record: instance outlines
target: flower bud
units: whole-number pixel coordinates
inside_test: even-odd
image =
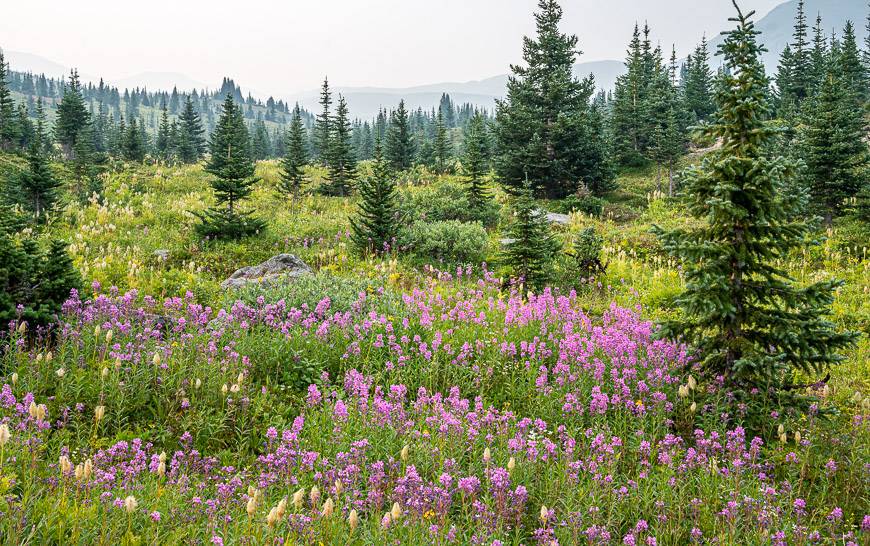
[[[402,515],[402,511],[400,506],[398,502],[394,502],[391,509],[390,514],[393,521],[397,521],[400,517]]]
[[[114,330],[110,329],[106,332],[105,340],[108,345],[111,341],[113,337],[113,331]]]
[[[390,512],[386,512],[382,518],[381,521],[381,527],[387,530],[390,526],[392,521]]]
[[[138,505],[137,501],[134,496],[130,495],[131,496],[126,497],[124,501],[124,507],[128,514],[132,514],[136,509]]]
[[[549,511],[546,505],[542,505],[540,511],[539,517],[541,522],[546,523],[549,518]]]
[[[321,513],[324,518],[331,516],[334,510],[334,503],[331,498],[327,498],[322,507]]]
[[[279,519],[277,507],[273,507],[267,516],[266,520],[268,527],[273,527]]]
[[[305,492],[304,488],[303,488],[296,491],[293,495],[292,500],[294,507],[298,510],[302,508],[304,496],[305,496]]]
[[[283,518],[284,514],[285,515],[288,502],[286,497],[279,501],[279,502],[276,508],[277,508],[277,513],[279,518]]]
[[[689,375],[687,382],[687,385],[690,390],[695,390],[697,383],[694,377],[695,376]]]
[[[60,368],[55,371],[58,378],[62,378],[65,376],[65,372],[66,373],[64,368]]]
[[[100,405],[95,408],[95,421],[98,423],[102,420],[105,414],[106,409],[104,405]]]
[[[401,459],[403,462],[407,462],[409,457],[409,453],[410,447],[408,444],[405,444],[402,449],[400,455]]]
[[[358,514],[356,509],[352,509],[348,518],[348,523],[352,533],[357,528],[359,524],[359,519]]]
[[[4,423],[4,424],[0,425],[0,447],[5,446],[11,438],[11,433],[8,425]]]
[[[483,460],[486,464],[490,462],[492,457],[491,455],[491,451],[489,447],[486,447],[483,454]]]
[[[14,372],[11,377],[11,381],[13,385],[16,385],[19,377],[17,372]]]
[[[797,430],[794,434],[794,440],[796,444],[800,444],[802,437],[801,433],[798,431]]]
[[[62,455],[59,459],[59,465],[62,476],[69,474],[72,470],[72,464],[70,460],[66,455]]]
[[[334,486],[336,495],[340,495],[343,489],[343,485],[341,481],[337,479],[335,482]]]
[[[318,503],[320,496],[320,491],[316,484],[314,485],[311,490],[309,495],[310,501],[311,499],[312,504],[316,505]]]
[[[103,367],[102,371],[101,372],[101,377],[102,379],[106,379],[107,378],[109,374],[109,370],[108,367]]]
[[[511,472],[513,471],[516,465],[515,457],[511,456],[509,460],[507,465],[507,469],[510,473]]]
[[[246,507],[246,511],[249,517],[253,516],[256,510],[257,504],[257,500],[255,496],[250,496],[247,502]]]

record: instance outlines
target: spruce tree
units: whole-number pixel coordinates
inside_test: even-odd
[[[769,111],[767,100],[768,81],[760,58],[763,48],[756,43],[757,32],[751,19],[754,12],[744,15],[734,2],[737,11],[736,28],[728,33],[721,48],[726,66],[715,89],[719,112],[716,122],[707,129],[709,137],[722,140],[722,147],[707,154],[700,166],[689,169],[684,177],[689,212],[703,223],[697,227],[667,232],[655,229],[667,252],[683,261],[686,288],[675,300],[683,315],[664,324],[662,335],[686,342],[696,350],[699,364],[712,382],[722,379],[729,390],[743,404],[754,396],[755,402],[794,405],[801,403],[795,383],[795,372],[821,373],[842,358],[836,352],[852,343],[855,335],[837,333],[827,318],[838,281],[826,281],[798,288],[776,264],[804,244],[809,226],[794,219],[780,192],[787,177],[794,176],[794,165],[783,158],[767,155],[777,131],[766,119]]]
[[[848,91],[856,101],[859,107],[870,98],[870,78],[861,58],[861,53],[858,47],[854,27],[851,21],[847,21],[844,29],[843,36],[838,55],[833,59],[837,72],[848,87]]]
[[[90,121],[89,113],[84,103],[78,73],[72,69],[69,80],[63,90],[63,95],[57,110],[57,115],[55,121],[55,135],[67,158],[71,160],[78,135]]]
[[[465,148],[462,166],[466,182],[466,190],[470,207],[480,211],[491,198],[484,179],[490,168],[488,155],[489,145],[489,139],[484,117],[480,113],[476,113],[469,122],[465,137]]]
[[[198,162],[203,156],[205,149],[205,142],[204,131],[199,113],[195,110],[191,96],[187,94],[184,107],[178,120],[179,124],[178,128],[177,149],[178,158],[184,163],[189,164]]]
[[[7,80],[7,66],[1,49],[0,52],[0,150],[10,150],[18,141],[20,135],[19,128],[16,117],[15,106]]]
[[[123,136],[123,140],[122,157],[126,160],[136,162],[140,162],[144,160],[145,156],[145,146],[142,140],[142,133],[139,128],[139,124],[135,118],[131,118],[126,128],[126,132]]]
[[[541,210],[535,200],[535,186],[527,179],[521,188],[514,192],[512,203],[513,220],[507,234],[508,238],[503,250],[505,263],[512,268],[514,277],[521,280],[526,286],[535,290],[541,290],[551,278],[552,270],[552,261],[560,249],[559,243],[553,236],[545,211]]]
[[[597,144],[602,138],[603,128],[589,122],[592,111],[590,101],[595,89],[594,77],[590,76],[581,81],[574,76],[573,67],[578,54],[577,36],[560,33],[559,26],[563,12],[556,0],[539,0],[536,21],[536,38],[524,38],[523,55],[525,66],[512,66],[512,74],[508,81],[506,98],[497,102],[495,133],[497,155],[495,166],[500,181],[508,190],[521,190],[527,176],[549,197],[561,197],[574,193],[582,183],[593,186],[609,180],[609,169],[600,168],[605,161]]]
[[[443,111],[439,109],[435,122],[435,132],[433,146],[433,151],[435,162],[437,172],[441,174],[446,173],[451,154],[451,144],[449,134],[445,123]]]
[[[857,114],[858,102],[847,74],[833,66],[823,80],[817,96],[807,107],[800,134],[800,146],[806,167],[812,201],[823,215],[826,225],[831,226],[833,217],[841,213],[851,199],[857,196],[865,183],[868,155],[863,119]]]
[[[249,136],[241,107],[236,105],[232,94],[228,94],[224,100],[222,112],[215,129],[210,138],[210,158],[204,170],[214,177],[211,182],[217,205],[197,215],[202,222],[196,227],[198,232],[202,237],[236,239],[254,234],[265,227],[265,222],[252,216],[252,211],[241,211],[238,205],[251,194],[254,185],[259,179],[254,178],[255,166],[251,157]]]
[[[34,219],[38,222],[45,220],[45,213],[52,209],[57,200],[57,191],[61,184],[53,175],[47,160],[43,154],[41,142],[36,138],[29,148],[27,156],[28,168],[19,176],[18,185],[19,194],[23,197],[25,206],[33,215]]]
[[[325,78],[322,86],[320,98],[321,113],[317,115],[314,125],[312,143],[315,157],[322,165],[326,166],[328,162],[331,140],[332,140],[331,113],[332,95],[329,87],[328,78]]]
[[[322,190],[328,195],[345,196],[349,194],[356,178],[356,159],[351,140],[351,124],[347,104],[343,96],[339,95],[335,118],[331,122],[332,135],[329,144],[327,160],[329,176],[328,183]]]
[[[161,108],[161,117],[155,144],[156,153],[159,158],[165,161],[169,161],[173,155],[171,133],[171,126],[169,120],[166,104],[164,103]]]
[[[390,166],[382,154],[380,143],[376,140],[374,161],[372,167],[372,174],[361,181],[359,185],[360,199],[355,217],[351,219],[352,239],[359,250],[364,254],[389,252],[394,247],[401,222],[395,181],[391,172]]]
[[[687,68],[686,77],[683,83],[684,105],[694,121],[707,121],[715,111],[715,105],[713,99],[712,84],[713,78],[709,63],[709,55],[707,42],[705,37],[687,61]]]
[[[400,100],[398,107],[391,115],[386,137],[385,156],[391,167],[396,171],[408,170],[412,165],[415,154],[415,144],[413,139],[409,121],[409,116],[405,106],[404,100]]]
[[[289,131],[286,136],[286,151],[281,163],[280,180],[278,184],[279,191],[286,195],[291,196],[294,202],[298,199],[298,195],[305,180],[304,168],[308,163],[308,157],[305,139],[305,128],[302,121],[300,108],[298,104],[294,108]]]

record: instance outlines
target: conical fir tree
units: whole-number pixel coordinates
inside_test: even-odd
[[[7,68],[2,50],[0,50],[0,150],[10,150],[19,138],[19,127],[16,118],[14,101],[11,95],[7,80]]]
[[[451,144],[448,131],[444,121],[443,111],[439,108],[435,123],[435,134],[433,148],[436,168],[438,172],[442,174],[446,172],[451,153]]]
[[[183,110],[178,120],[177,154],[179,159],[186,164],[196,163],[201,159],[205,150],[205,142],[204,131],[200,116],[195,109],[190,95],[187,95]]]
[[[89,112],[85,106],[77,71],[72,70],[69,80],[64,88],[62,99],[58,107],[55,122],[55,135],[67,158],[71,160],[78,135],[90,121]]]
[[[329,176],[328,184],[322,189],[327,195],[344,196],[349,195],[356,177],[356,162],[352,142],[352,131],[347,104],[343,96],[339,95],[338,103],[335,116],[331,123],[331,129],[332,133],[327,160]]]
[[[542,289],[551,277],[553,259],[560,249],[558,241],[553,237],[546,213],[539,208],[534,197],[534,186],[527,179],[521,189],[515,192],[512,205],[513,215],[513,222],[508,231],[508,240],[504,249],[504,260],[513,270],[515,277],[522,280],[526,286],[536,290]]]
[[[252,211],[241,211],[238,205],[251,194],[253,185],[259,180],[254,178],[255,166],[251,157],[249,136],[241,109],[235,103],[232,96],[228,94],[223,104],[223,111],[210,140],[210,158],[204,170],[214,176],[211,184],[218,205],[198,215],[201,221],[197,228],[198,233],[203,237],[236,239],[254,234],[265,227],[265,222],[252,216]]]
[[[836,352],[854,342],[854,334],[835,332],[833,324],[826,319],[838,281],[825,281],[805,287],[797,287],[775,263],[803,245],[809,227],[793,220],[780,192],[787,177],[793,176],[794,167],[782,158],[766,155],[777,130],[766,122],[768,81],[759,57],[763,50],[756,42],[757,31],[751,19],[753,13],[744,16],[735,3],[738,13],[735,29],[728,33],[720,49],[727,68],[715,90],[719,111],[716,122],[707,129],[710,137],[722,140],[722,147],[708,154],[700,166],[688,170],[684,178],[689,212],[703,223],[699,227],[668,232],[655,228],[666,250],[684,263],[686,288],[675,300],[683,316],[664,325],[662,335],[682,340],[694,348],[702,368],[711,380],[722,378],[730,392],[743,403],[758,393],[755,403],[798,407],[802,401],[795,384],[795,372],[820,373],[842,358]]]
[[[300,108],[298,104],[294,108],[289,131],[286,137],[286,152],[281,162],[280,180],[277,187],[281,193],[292,197],[293,201],[297,200],[302,185],[305,179],[304,167],[308,164],[308,157],[305,139],[305,128],[302,121]]]
[[[323,165],[327,165],[332,135],[332,128],[331,124],[332,120],[330,109],[332,102],[332,95],[329,87],[328,78],[325,78],[322,86],[320,99],[321,113],[317,115],[314,125],[312,143],[313,145],[315,158]]]
[[[559,26],[564,13],[556,0],[539,0],[536,15],[536,37],[524,37],[523,52],[524,66],[512,66],[513,75],[508,79],[506,100],[497,102],[495,133],[497,153],[495,168],[501,182],[508,190],[521,189],[527,176],[549,197],[562,197],[575,192],[583,182],[589,187],[603,187],[611,177],[608,169],[602,168],[605,158],[598,143],[602,140],[602,126],[589,120],[592,112],[590,101],[595,89],[594,77],[590,76],[581,81],[574,76],[573,69],[578,53],[578,37],[561,33]]]
[[[62,185],[52,174],[48,162],[43,153],[41,141],[37,137],[31,144],[28,151],[28,168],[20,175],[18,183],[18,191],[23,198],[25,206],[33,214],[35,221],[44,221],[46,212],[52,209],[57,199],[57,189]]]
[[[397,110],[391,114],[389,126],[386,136],[386,144],[384,154],[386,159],[394,170],[401,171],[410,169],[415,153],[415,145],[410,126],[409,115],[405,105],[404,100],[400,100]]]
[[[470,205],[477,210],[482,209],[490,198],[484,178],[489,170],[489,163],[488,156],[489,144],[487,131],[484,118],[480,113],[476,113],[469,122],[465,137],[465,151],[462,166],[466,182],[466,191]]]
[[[379,141],[376,141],[375,157],[371,176],[361,181],[359,185],[360,199],[356,216],[351,221],[353,234],[352,239],[359,250],[364,254],[389,252],[394,246],[400,223],[400,214],[397,198],[396,184],[389,165],[383,156]]]
[[[808,106],[800,134],[800,146],[805,163],[812,199],[824,217],[826,225],[831,226],[833,217],[842,212],[848,201],[857,195],[864,185],[868,163],[868,148],[864,140],[865,134],[863,119],[855,113],[859,111],[859,103],[852,89],[852,82],[838,71],[832,70],[823,80],[817,95]]]

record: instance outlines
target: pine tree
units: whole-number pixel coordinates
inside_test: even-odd
[[[826,225],[831,226],[833,217],[842,212],[847,201],[857,196],[865,182],[866,171],[870,157],[864,138],[865,134],[863,120],[856,112],[858,105],[851,82],[846,73],[834,66],[824,79],[817,96],[808,106],[800,136],[802,156],[806,164],[812,200],[823,214]]]
[[[375,155],[371,176],[363,179],[359,185],[360,199],[356,215],[351,221],[353,235],[352,239],[359,250],[364,254],[389,252],[394,246],[398,233],[398,228],[401,224],[397,195],[396,184],[389,165],[382,153],[379,140],[375,146]]]
[[[289,131],[286,137],[286,152],[281,162],[280,180],[278,184],[279,191],[292,197],[293,201],[296,201],[305,178],[304,168],[308,163],[308,157],[305,139],[305,130],[302,121],[300,108],[298,104],[294,108]]]
[[[477,210],[481,210],[491,198],[484,179],[490,168],[488,155],[489,145],[489,139],[483,115],[477,113],[470,119],[465,136],[465,150],[462,165],[466,181],[466,190],[470,206]]]
[[[528,179],[519,190],[514,192],[512,204],[513,221],[508,231],[508,238],[504,248],[504,261],[512,268],[514,276],[519,279],[527,286],[535,290],[541,290],[551,278],[553,259],[560,249],[559,243],[552,235],[550,225],[545,212],[539,208],[534,197],[535,187]]]
[[[609,170],[600,168],[605,159],[597,155],[600,151],[595,142],[602,140],[602,129],[589,122],[592,111],[590,101],[595,89],[594,77],[590,76],[580,82],[573,74],[573,67],[578,53],[577,36],[560,33],[559,26],[563,12],[556,0],[539,0],[536,16],[536,38],[524,38],[523,57],[526,66],[512,66],[513,75],[509,78],[506,99],[497,101],[495,135],[497,154],[495,165],[500,182],[509,190],[521,190],[527,177],[534,180],[540,190],[550,197],[560,197],[573,193],[583,183],[590,186],[605,182],[600,178],[609,176]]]
[[[848,87],[851,94],[859,107],[870,98],[870,79],[861,58],[861,53],[858,47],[854,27],[851,21],[847,21],[838,55],[833,59],[837,71],[842,77],[843,81]]]
[[[126,128],[126,132],[123,136],[122,157],[126,160],[136,162],[140,162],[144,160],[145,156],[145,147],[142,141],[142,134],[136,119],[132,118]]]
[[[351,140],[351,124],[347,104],[343,96],[339,95],[338,103],[335,116],[331,123],[332,136],[330,140],[327,161],[329,176],[329,183],[322,190],[328,195],[347,196],[352,189],[353,183],[356,178],[356,160]]]
[[[409,116],[405,106],[404,100],[400,100],[397,110],[391,114],[390,121],[386,136],[385,157],[392,168],[396,171],[402,171],[410,168],[415,154],[415,144],[412,135],[409,122]]]
[[[683,84],[683,89],[685,108],[690,114],[694,121],[707,121],[715,111],[712,90],[712,72],[709,65],[709,55],[707,41],[704,37],[687,62],[687,71],[685,80]]]
[[[433,152],[437,171],[442,174],[447,171],[448,163],[452,154],[451,145],[449,134],[445,123],[443,111],[439,109],[436,119],[435,126],[435,136],[433,146]]]
[[[813,48],[810,57],[811,72],[812,76],[810,94],[812,96],[816,94],[821,83],[827,73],[828,61],[828,56],[827,41],[822,28],[822,18],[820,14],[816,18],[816,23],[813,30]]]
[[[777,130],[766,121],[768,80],[759,56],[764,49],[757,44],[752,12],[745,16],[733,2],[738,12],[737,27],[728,33],[721,48],[728,71],[722,73],[715,92],[719,110],[717,121],[708,128],[708,137],[722,140],[722,147],[706,155],[700,166],[689,169],[684,177],[689,212],[704,223],[698,227],[667,232],[655,228],[667,252],[682,260],[687,288],[674,301],[682,311],[682,317],[666,323],[661,334],[690,344],[697,352],[700,365],[712,382],[720,378],[741,403],[758,392],[757,401],[792,405],[800,403],[794,383],[794,370],[817,374],[842,358],[836,352],[852,342],[854,335],[836,333],[827,318],[838,282],[826,281],[803,288],[795,286],[784,271],[778,269],[775,263],[803,245],[809,226],[794,220],[780,193],[785,179],[794,175],[794,165],[781,158],[767,155]]]
[[[165,161],[169,161],[173,155],[171,135],[171,126],[169,120],[166,104],[164,103],[161,108],[161,118],[155,145],[157,157]]]
[[[672,67],[669,74],[659,70],[655,77],[655,82],[650,90],[650,99],[649,114],[650,120],[654,123],[652,143],[649,155],[661,168],[667,171],[668,181],[668,195],[673,197],[674,187],[674,171],[677,161],[685,152],[687,138],[684,123],[685,116],[682,110],[683,105],[674,81],[676,57],[675,51],[672,56]],[[658,178],[659,191],[660,189],[661,173]]]
[[[313,132],[312,144],[315,158],[325,167],[328,163],[328,159],[332,137],[331,114],[332,95],[329,87],[328,78],[325,78],[323,84],[320,97],[321,113],[316,116]]]
[[[215,129],[210,138],[210,158],[204,170],[214,176],[211,185],[215,195],[217,205],[197,215],[202,222],[196,227],[198,232],[202,237],[234,239],[252,235],[265,227],[265,222],[252,216],[252,211],[241,211],[238,205],[250,195],[258,179],[254,178],[255,166],[251,156],[249,136],[241,107],[236,105],[232,94],[228,94],[224,100],[222,112]]]
[[[0,52],[0,150],[10,150],[17,143],[20,136],[20,132],[16,117],[15,106],[7,80],[7,66],[1,49]]]
[[[203,156],[205,149],[205,144],[204,131],[199,113],[195,109],[190,95],[187,95],[182,113],[179,117],[177,153],[180,160],[184,163],[189,164],[198,162]]]
[[[55,124],[55,135],[62,148],[67,159],[72,159],[73,149],[79,134],[85,126],[90,123],[90,117],[83,100],[78,74],[76,70],[72,70],[67,84],[64,88],[62,100],[58,106]]]
[[[45,213],[52,209],[57,200],[57,189],[62,185],[53,175],[47,160],[43,154],[41,142],[37,139],[30,146],[27,157],[28,167],[20,176],[18,182],[18,190],[24,199],[24,205],[33,215],[35,220],[39,222],[45,220]]]

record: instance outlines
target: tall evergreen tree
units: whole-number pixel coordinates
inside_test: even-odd
[[[465,136],[465,149],[462,166],[465,177],[469,204],[475,209],[480,210],[490,198],[484,178],[490,169],[488,154],[489,146],[489,139],[483,115],[477,113],[470,119]]]
[[[497,102],[495,138],[497,147],[496,171],[503,185],[510,190],[521,190],[527,177],[534,180],[540,190],[552,198],[572,194],[582,183],[591,186],[610,180],[609,170],[601,168],[606,158],[600,156],[598,144],[602,137],[603,128],[589,121],[593,113],[590,102],[595,86],[592,75],[580,82],[573,74],[573,66],[578,54],[577,36],[560,33],[559,26],[563,12],[556,0],[539,0],[536,16],[536,38],[525,37],[523,49],[524,66],[511,66],[513,73],[508,82],[506,99]]]
[[[67,158],[71,159],[78,135],[91,120],[83,99],[78,73],[72,69],[69,80],[64,88],[62,98],[57,110],[55,122],[55,135]]]
[[[675,299],[683,317],[665,323],[662,334],[689,343],[697,352],[700,365],[712,381],[723,377],[727,388],[743,403],[753,397],[756,402],[792,405],[801,403],[794,381],[794,372],[819,373],[842,358],[836,352],[852,342],[854,335],[837,333],[826,318],[838,282],[827,281],[804,287],[795,286],[784,271],[778,269],[775,263],[803,245],[809,226],[794,220],[780,193],[786,178],[794,175],[794,166],[783,158],[767,155],[777,130],[766,121],[768,79],[759,56],[764,49],[755,42],[758,33],[751,19],[754,12],[744,15],[735,2],[737,27],[728,33],[721,48],[728,71],[722,73],[715,92],[719,110],[716,122],[708,128],[708,137],[722,140],[722,147],[706,155],[700,166],[689,169],[684,178],[689,213],[704,222],[698,227],[667,232],[656,229],[667,252],[682,260],[687,288]]]
[[[27,154],[28,168],[19,176],[18,189],[24,200],[24,205],[33,215],[35,220],[39,222],[45,220],[45,213],[53,208],[57,200],[57,190],[61,185],[60,181],[54,177],[47,160],[43,154],[41,142],[37,138],[30,146]]]
[[[847,20],[844,30],[843,37],[838,54],[834,59],[834,64],[838,73],[842,76],[843,81],[848,87],[853,99],[857,100],[859,106],[870,99],[870,78],[861,58],[861,52],[858,46],[853,23]]]
[[[217,238],[240,238],[254,234],[265,227],[265,223],[252,215],[252,211],[241,211],[238,205],[251,194],[254,184],[259,180],[254,177],[255,167],[250,150],[250,140],[241,107],[236,105],[232,94],[228,94],[224,100],[221,114],[216,127],[210,138],[210,158],[204,170],[214,177],[211,182],[217,205],[197,215],[202,222],[196,227],[198,232],[202,237]]]
[[[816,18],[816,23],[813,29],[813,48],[810,57],[810,62],[812,78],[811,81],[810,96],[815,95],[823,79],[827,73],[828,63],[828,57],[827,40],[822,27],[822,18],[820,13]]]
[[[709,63],[708,45],[705,36],[692,54],[688,57],[686,76],[683,86],[685,109],[695,121],[707,121],[715,111],[712,87],[713,78]]]
[[[20,134],[18,123],[16,117],[15,106],[8,83],[7,66],[1,49],[0,52],[0,150],[10,150],[18,141]]]
[[[126,128],[126,132],[123,136],[123,140],[122,157],[129,161],[140,162],[144,160],[146,153],[145,148],[145,144],[142,139],[142,133],[136,119],[132,118]]]
[[[168,111],[165,102],[161,108],[161,117],[155,144],[156,153],[159,158],[165,161],[170,160],[173,155],[171,133],[171,126],[168,115]]]
[[[389,126],[386,135],[386,144],[384,152],[386,160],[394,170],[399,171],[405,170],[410,168],[415,154],[415,148],[409,121],[409,116],[405,106],[404,100],[400,100],[397,110],[391,114]]]
[[[329,145],[329,151],[327,159],[329,175],[329,184],[323,189],[327,194],[332,195],[344,196],[349,194],[356,178],[356,159],[351,140],[351,125],[347,103],[343,96],[339,95],[338,103],[335,116],[331,123],[332,134]]]
[[[286,152],[281,162],[280,180],[278,184],[279,191],[292,197],[296,201],[305,178],[304,168],[308,162],[308,157],[305,139],[305,130],[302,121],[300,108],[298,104],[294,108],[289,130],[286,136]]]
[[[807,109],[800,136],[802,156],[806,164],[812,201],[824,216],[826,225],[830,226],[834,216],[842,212],[848,200],[857,196],[864,185],[870,155],[864,138],[865,134],[863,119],[857,114],[858,104],[852,84],[845,73],[833,66],[831,70],[823,80],[818,94]]]
[[[184,107],[181,114],[178,119],[179,124],[178,128],[177,149],[178,158],[184,163],[189,164],[198,162],[202,158],[206,146],[203,127],[200,115],[195,108],[191,96],[187,95],[185,101]]]
[[[445,122],[443,110],[439,109],[435,122],[435,134],[433,146],[433,152],[437,171],[442,174],[446,172],[448,167],[448,163],[452,154],[450,138]]]
[[[360,199],[356,215],[351,221],[353,242],[363,254],[387,252],[394,248],[400,222],[400,212],[398,204],[396,185],[390,166],[382,154],[380,143],[376,141],[372,175],[362,180],[359,186]]]
[[[332,139],[331,113],[332,95],[329,87],[328,78],[325,78],[321,90],[320,99],[321,113],[316,116],[313,132],[312,144],[315,158],[323,165],[327,165],[330,151],[330,146]]]
[[[512,204],[513,222],[508,231],[508,238],[503,250],[505,262],[512,268],[515,277],[522,280],[525,285],[535,290],[541,290],[551,278],[553,259],[560,249],[559,243],[552,235],[550,225],[545,212],[538,207],[534,197],[535,190],[533,184],[527,180],[519,190],[514,192]]]

